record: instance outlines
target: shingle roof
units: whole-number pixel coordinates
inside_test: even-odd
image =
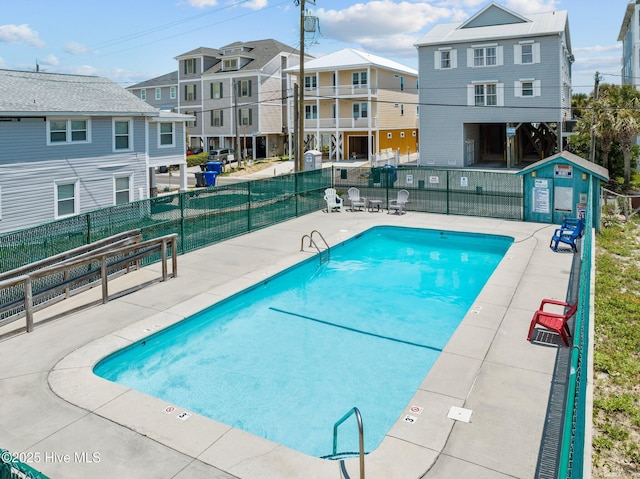
[[[96,115],[134,115],[157,116],[157,110],[109,79],[100,77],[5,70],[0,70],[0,115],[20,114],[47,115],[58,114],[81,113]]]
[[[128,90],[152,87],[170,86],[178,84],[178,71],[176,71],[153,78],[127,87]]]
[[[332,70],[339,68],[354,68],[370,66],[382,67],[387,69],[418,76],[418,71],[391,60],[361,51],[349,48],[346,48],[305,62],[304,67],[306,71]],[[297,66],[286,71],[300,71]]]
[[[445,23],[436,25],[416,42],[416,46],[423,46],[486,41],[496,39],[531,37],[562,33],[568,30],[568,18],[567,11],[555,11],[546,13],[528,14],[525,18],[530,21],[523,22],[521,21],[505,24],[482,26],[471,28],[462,28],[466,22]]]
[[[226,57],[222,54],[222,50],[227,50],[236,47],[248,47],[251,51],[239,53],[238,56],[246,57],[253,59],[238,71],[253,70],[259,70],[272,60],[282,53],[288,53],[297,54],[299,51],[274,39],[261,40],[245,42],[238,41],[221,47],[218,58],[222,59]],[[222,66],[222,61],[204,72],[208,74],[221,72]],[[228,70],[222,73],[229,74]]]

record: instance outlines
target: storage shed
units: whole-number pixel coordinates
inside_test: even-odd
[[[609,181],[608,170],[572,153],[564,151],[534,163],[516,174],[523,176],[524,192],[524,217],[525,221],[560,224],[567,217],[583,217],[587,214],[592,214],[593,226],[599,231],[601,214],[600,193],[600,183]],[[591,198],[588,197],[591,185]],[[591,206],[587,212],[587,205]]]

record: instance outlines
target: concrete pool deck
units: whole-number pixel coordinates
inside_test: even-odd
[[[338,462],[313,458],[98,377],[91,372],[96,362],[106,355],[174,323],[313,254],[299,251],[302,236],[318,229],[332,246],[375,225],[395,225],[512,236],[516,239],[416,393],[380,446],[365,457],[367,479],[454,478],[532,478],[535,474],[559,341],[552,346],[525,341],[531,317],[543,298],[566,299],[573,255],[554,253],[547,247],[554,225],[409,212],[403,216],[364,212],[334,213],[317,212],[189,253],[178,257],[178,277],[148,286],[95,307],[80,307],[100,297],[99,287],[37,313],[35,330],[0,340],[0,389],[3,405],[0,411],[0,445],[51,478],[237,478],[245,479],[344,478]],[[110,294],[160,276],[159,263],[110,282]],[[447,418],[452,405],[472,410],[470,423]],[[345,461],[351,478],[359,477],[357,458]],[[340,434],[358,434],[347,429]]]

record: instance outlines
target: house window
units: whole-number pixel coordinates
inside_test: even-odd
[[[223,110],[213,110],[211,113],[211,126],[218,127],[224,126],[223,125]]]
[[[211,98],[214,99],[218,99],[223,98],[223,83],[221,82],[213,82],[215,83],[211,83]]]
[[[189,85],[185,85],[185,101],[195,101],[196,99],[196,85],[194,84],[187,84]]]
[[[361,72],[354,72],[352,75],[352,84],[355,86],[366,86],[367,84],[367,74],[366,70]]]
[[[449,69],[452,67],[451,64],[451,51],[449,50],[447,51],[443,51],[439,52],[440,54],[440,68],[443,69]]]
[[[306,90],[315,89],[317,88],[317,77],[316,75],[313,75],[309,76],[305,76],[305,88]]]
[[[170,99],[176,99],[176,88],[175,86],[171,86],[170,89]]]
[[[514,82],[514,93],[515,97],[536,97],[541,95],[541,91],[540,80],[530,79],[522,79]]]
[[[161,88],[156,88],[155,91],[155,99],[157,100],[161,100]]]
[[[132,200],[131,195],[131,180],[130,176],[122,176],[120,177],[114,177],[114,194],[115,204],[129,203]]]
[[[252,124],[252,113],[251,109],[247,108],[243,108],[245,109],[240,109],[238,113],[238,121],[239,125],[247,126]]]
[[[146,89],[141,89],[140,94],[140,98],[144,101],[146,101]]]
[[[223,70],[227,71],[232,70],[238,70],[238,59],[225,59],[223,62]]]
[[[174,127],[173,123],[166,122],[168,123],[159,123],[159,146],[162,147],[174,146]]]
[[[184,73],[187,74],[195,74],[196,72],[196,60],[197,59],[194,58],[190,59],[186,59],[184,62]]]
[[[514,64],[533,64],[540,63],[540,44],[536,42],[532,41],[522,41],[514,46]]]
[[[90,124],[88,120],[72,119],[58,119],[54,120],[49,120],[47,124],[49,132],[49,144],[72,143],[86,143],[90,141],[89,128]]]
[[[192,116],[196,119],[189,121],[187,121],[185,123],[186,127],[196,127],[197,125],[197,119],[196,112],[192,111],[193,112],[185,112],[185,114]]]
[[[78,180],[59,181],[56,181],[54,193],[55,197],[55,215],[56,219],[59,218],[78,214]]]
[[[496,47],[483,47],[479,48],[474,48],[474,60],[473,64],[475,67],[488,66],[493,66],[497,65],[497,51]]]
[[[400,138],[405,138],[405,133],[406,132],[402,131],[400,133]]]
[[[318,116],[317,111],[317,105],[313,104],[315,105],[305,105],[305,119],[317,119]]]
[[[404,104],[400,104],[400,112],[401,116],[404,116]]]
[[[392,134],[393,133],[389,132],[387,134],[387,139],[392,139]]]
[[[533,63],[533,44],[523,44],[521,47],[522,54],[521,59],[521,63],[524,64]]]
[[[404,91],[404,78],[405,77],[401,76],[399,78],[400,87],[400,91]]]
[[[114,142],[114,151],[128,151],[132,149],[132,120],[113,120]]]
[[[241,97],[250,97],[252,94],[252,90],[251,88],[252,84],[251,80],[243,80],[238,82],[238,96]]]
[[[497,106],[497,84],[474,84],[475,92],[475,106]]]
[[[353,117],[354,119],[361,118],[367,118],[368,116],[367,103],[353,103]]]

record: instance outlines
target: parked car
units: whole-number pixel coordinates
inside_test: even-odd
[[[209,151],[208,157],[208,161],[217,161],[221,162],[226,165],[231,161],[229,157],[233,155],[233,161],[237,162],[238,158],[235,150],[227,148],[228,149],[223,149],[213,150]]]

